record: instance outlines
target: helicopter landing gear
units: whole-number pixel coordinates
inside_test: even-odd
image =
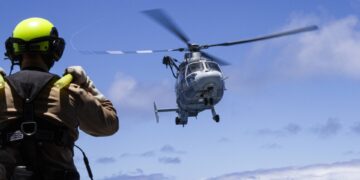
[[[215,115],[213,118],[214,121],[218,123],[220,120],[220,116],[219,115]]]
[[[187,120],[183,120],[179,117],[176,117],[175,120],[175,124],[178,125],[182,125],[183,127],[187,124]]]
[[[217,124],[220,120],[220,116],[217,114],[216,114],[214,106],[213,107],[212,105],[211,110],[213,117],[213,119]]]
[[[181,123],[181,119],[178,117],[176,117],[175,120],[176,125],[179,125]]]

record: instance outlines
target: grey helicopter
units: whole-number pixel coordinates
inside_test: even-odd
[[[162,61],[165,66],[169,67],[176,81],[175,87],[177,108],[165,109],[158,109],[154,101],[154,109],[157,123],[159,120],[159,112],[175,112],[179,115],[175,119],[175,124],[185,126],[188,122],[188,117],[197,117],[197,114],[205,110],[211,110],[213,119],[216,123],[220,121],[220,117],[215,110],[215,105],[220,102],[224,94],[225,88],[225,80],[226,78],[222,72],[220,66],[230,65],[229,63],[205,52],[203,50],[213,47],[224,46],[229,46],[247,43],[264,40],[310,31],[316,30],[319,28],[314,25],[258,37],[222,43],[201,45],[190,43],[190,39],[187,37],[167,14],[164,10],[158,9],[153,9],[151,10],[143,11],[144,14],[165,28],[186,44],[186,47],[181,48],[158,50],[148,50],[126,51],[113,50],[97,51],[82,51],[83,53],[90,54],[88,53],[117,55],[126,54],[142,54],[147,53],[170,52],[174,51],[185,52],[184,60],[181,62],[174,58],[169,56],[164,56]]]

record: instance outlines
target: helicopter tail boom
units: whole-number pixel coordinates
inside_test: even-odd
[[[170,109],[158,109],[155,102],[154,103],[154,110],[156,118],[157,123],[159,123],[159,117],[158,113],[161,112],[177,112],[180,110],[176,108]]]

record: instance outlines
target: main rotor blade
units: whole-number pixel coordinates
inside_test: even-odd
[[[200,49],[206,49],[210,47],[221,46],[230,46],[234,45],[247,43],[264,40],[290,35],[291,35],[304,32],[316,30],[318,29],[318,26],[314,25],[313,26],[309,26],[297,29],[287,31],[279,33],[263,36],[255,38],[248,39],[236,41],[230,42],[221,43],[217,44],[204,45],[200,46]]]
[[[79,50],[80,53],[87,54],[106,54],[115,55],[132,54],[144,54],[155,53],[164,52],[181,51],[179,52],[185,51],[188,49],[186,48],[176,48],[178,49],[174,49],[156,50],[140,50],[130,51],[112,50],[92,50],[94,51],[86,50]]]
[[[222,60],[219,58],[209,54],[202,51],[201,52],[202,56],[206,57],[207,59],[217,62],[219,65],[224,66],[229,65],[231,64],[226,61]]]
[[[166,14],[166,12],[160,9],[153,9],[151,10],[147,10],[142,12],[152,19],[164,27],[179,38],[180,39],[189,46],[190,45],[189,40],[189,39],[180,29],[174,22],[170,17],[170,16]]]

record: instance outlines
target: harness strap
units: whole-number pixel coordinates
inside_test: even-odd
[[[38,151],[40,151],[39,143],[44,142],[48,142],[53,143],[59,146],[68,147],[73,151],[74,143],[75,139],[70,136],[68,127],[56,125],[47,120],[43,120],[36,117],[35,112],[34,101],[40,93],[48,84],[54,80],[57,76],[46,72],[42,72],[34,70],[23,70],[10,76],[6,77],[8,83],[17,94],[19,96],[23,99],[23,117],[17,120],[16,123],[11,126],[5,126],[7,129],[0,129],[0,146],[5,146],[12,143],[19,143],[20,147],[20,153],[27,168],[33,172],[34,172],[34,179],[38,179],[46,172],[42,172],[42,167],[46,166],[41,159],[43,159],[42,154]],[[48,172],[55,175],[59,179],[78,179],[77,171],[65,173],[61,170],[58,172]]]
[[[5,147],[10,144],[13,143],[22,142],[26,140],[31,140],[35,142],[36,143],[42,142],[53,143],[59,146],[66,147],[72,149],[74,145],[74,140],[69,133],[69,132],[66,127],[58,127],[54,125],[53,124],[53,128],[46,128],[42,126],[39,126],[35,134],[31,136],[27,136],[23,134],[18,125],[13,127],[8,128],[4,129],[1,129],[0,138],[0,147]]]
[[[33,101],[30,100],[30,98],[26,98],[24,103],[23,104],[23,115],[22,122],[20,125],[20,129],[23,134],[27,136],[31,136],[35,134],[37,130],[37,123],[34,118],[34,108]]]

